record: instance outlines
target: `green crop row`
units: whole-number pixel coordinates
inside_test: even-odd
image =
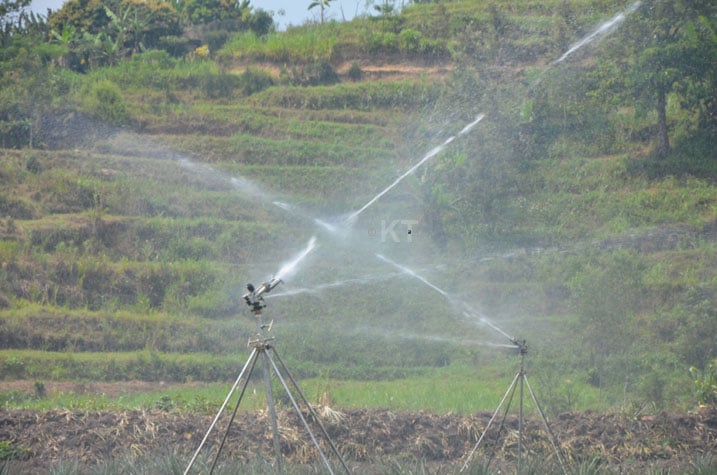
[[[81,312],[63,313],[52,307],[27,305],[32,308],[37,308],[37,313],[22,312],[22,317],[18,308],[0,313],[0,335],[5,349],[39,349],[52,352],[118,352],[148,350],[166,353],[185,352],[227,354],[237,351],[240,342],[246,343],[253,332],[248,319],[235,319],[219,322],[159,313],[147,314],[121,314],[105,312]],[[244,310],[235,301],[235,311]]]
[[[256,109],[243,104],[238,104],[233,106],[225,106],[178,108],[169,114],[158,116],[149,129],[149,132],[181,135],[190,134],[204,134],[214,136],[228,136],[238,133],[244,133],[259,137],[334,142],[342,143],[347,146],[359,147],[369,142],[375,147],[391,148],[394,144],[385,137],[385,132],[377,125],[354,121],[341,121],[341,117],[308,117],[304,114],[292,114],[291,110],[280,113]]]
[[[372,169],[363,168],[347,168],[339,166],[270,166],[259,165],[239,166],[231,167],[251,178],[256,178],[274,189],[280,189],[285,193],[289,193],[289,199],[295,202],[308,205],[314,208],[319,208],[323,212],[344,213],[352,206],[357,205],[356,198],[368,194],[377,187],[373,184],[380,180],[382,184],[389,181],[382,177],[391,162],[387,161],[379,165],[375,165]]]
[[[293,109],[306,109],[310,110],[325,109],[350,109],[362,111],[373,111],[379,109],[418,110],[429,107],[438,97],[440,88],[436,84],[432,84],[428,81],[402,80],[404,81],[378,82],[348,84],[344,83],[332,86],[320,86],[308,88],[295,86],[291,87],[271,88],[253,96],[250,100],[264,107],[279,107]]]
[[[396,411],[416,411],[427,410],[433,413],[457,413],[468,414],[495,409],[511,381],[514,369],[504,364],[495,364],[488,367],[457,366],[427,371],[420,375],[388,381],[361,381],[333,378],[328,370],[322,377],[302,379],[299,383],[303,392],[313,404],[326,404],[337,410],[345,409],[375,407]],[[207,414],[215,413],[229,389],[227,384],[242,369],[238,367],[221,378],[224,384],[212,383],[159,389],[145,393],[123,394],[114,398],[103,395],[78,392],[54,393],[40,396],[16,392],[0,392],[0,404],[7,409],[19,408],[41,410],[57,408],[88,410],[106,410],[159,409],[167,411],[189,411]],[[552,403],[554,398],[571,398],[570,410],[605,409],[605,401],[601,399],[597,389],[585,384],[563,382],[561,387],[546,388],[538,381],[532,381],[541,403]],[[254,378],[240,408],[243,412],[265,407],[265,391],[262,383]],[[288,404],[284,391],[277,383],[275,389],[279,407]],[[21,365],[20,356],[12,356],[2,362],[3,367]],[[533,404],[525,404],[526,414],[535,414]],[[139,355],[135,361],[152,361],[154,357]],[[154,365],[162,365],[156,359]],[[82,390],[82,383],[78,383],[78,388]]]
[[[193,380],[206,381],[226,381],[235,376],[243,363],[241,356],[220,356],[197,353],[186,354],[143,351],[119,353],[104,352],[98,353],[84,353],[54,352],[26,350],[1,350],[0,355],[0,379],[9,379],[111,381],[131,380],[184,382]]]
[[[341,141],[323,142],[289,139],[264,138],[242,133],[229,137],[193,136],[187,135],[170,137],[169,141],[177,149],[196,156],[201,156],[211,161],[231,161],[247,164],[292,166],[312,165],[316,166],[337,165],[350,167],[363,166],[390,158],[390,151],[372,146],[361,147],[344,145]]]

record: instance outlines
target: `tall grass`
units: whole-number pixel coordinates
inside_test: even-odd
[[[278,63],[290,63],[328,61],[332,59],[333,51],[338,35],[338,29],[329,26],[321,28],[302,28],[290,29],[283,33],[273,33],[264,38],[259,38],[252,32],[245,32],[238,34],[228,41],[216,55],[219,62],[226,62],[230,60],[247,60],[270,61]]]

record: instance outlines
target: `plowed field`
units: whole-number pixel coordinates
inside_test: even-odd
[[[51,466],[59,460],[77,460],[83,466],[90,467],[108,459],[130,455],[151,457],[153,453],[166,453],[169,449],[181,459],[189,459],[210,426],[213,416],[158,411],[91,412],[6,410],[0,412],[0,441],[4,441],[5,457],[11,459],[13,469],[26,473],[49,473]],[[613,467],[627,473],[638,473],[658,467],[682,470],[701,457],[717,453],[717,409],[703,408],[693,413],[633,417],[610,413],[565,413],[551,420],[549,425],[568,464],[597,460],[603,467]],[[437,473],[455,473],[475,444],[492,414],[487,412],[470,415],[437,415],[424,412],[399,413],[381,409],[336,411],[320,406],[318,411],[329,435],[353,472],[366,473],[373,462],[393,460],[422,460]],[[231,425],[221,457],[226,460],[247,461],[262,458],[273,460],[271,426],[266,412],[238,415]],[[499,435],[501,417],[497,418],[476,452],[476,457],[492,457],[491,466],[507,468],[515,463],[518,435],[517,418],[509,414]],[[282,450],[287,463],[321,463],[316,451],[295,411],[283,409],[278,414]],[[525,457],[552,458],[557,454],[540,418],[526,419],[523,444]],[[216,451],[230,419],[226,414],[211,433],[206,446],[208,451]],[[331,453],[319,430],[314,428],[327,454]]]

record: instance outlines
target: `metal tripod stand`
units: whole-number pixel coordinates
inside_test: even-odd
[[[317,440],[285,378],[289,380],[295,392],[303,402],[312,418],[316,422],[334,454],[347,474],[351,473],[318,416],[277,352],[273,344],[274,338],[265,336],[265,332],[270,331],[273,323],[263,324],[261,311],[265,306],[261,297],[262,293],[268,292],[281,281],[262,284],[256,291],[250,283],[247,287],[250,291],[244,297],[257,318],[258,332],[255,338],[249,340],[248,345],[253,349],[200,444],[185,470],[184,475],[188,474],[220,417],[235,392],[240,389],[239,396],[209,473],[213,473],[248,384],[259,358],[263,359],[263,373],[266,389],[266,397],[271,426],[277,473],[284,473],[283,460],[271,379],[272,369],[280,382],[311,439],[329,473],[334,474],[332,467]]]
[[[526,388],[541,419],[563,473],[568,474],[562,453],[541,407],[529,382],[525,371],[524,360],[527,353],[527,345],[525,340],[510,339],[512,343],[517,347],[520,357],[519,369],[478,440],[466,459],[460,471],[465,471],[479,446],[507,399],[507,404],[504,415],[498,430],[498,438],[503,428],[517,387],[519,394],[518,442],[517,454],[517,474],[520,475],[522,468],[523,436],[524,428],[524,389]]]

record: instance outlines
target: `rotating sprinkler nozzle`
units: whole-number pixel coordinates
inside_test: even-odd
[[[261,284],[257,288],[251,283],[247,284],[248,293],[244,294],[243,298],[247,304],[251,307],[253,312],[257,314],[261,312],[261,309],[265,307],[263,299],[263,294],[268,293],[279,284],[283,281],[275,277],[270,280]]]
[[[525,339],[520,340],[516,338],[512,338],[511,341],[515,346],[518,350],[519,355],[525,355],[529,352],[528,351],[527,343]]]

